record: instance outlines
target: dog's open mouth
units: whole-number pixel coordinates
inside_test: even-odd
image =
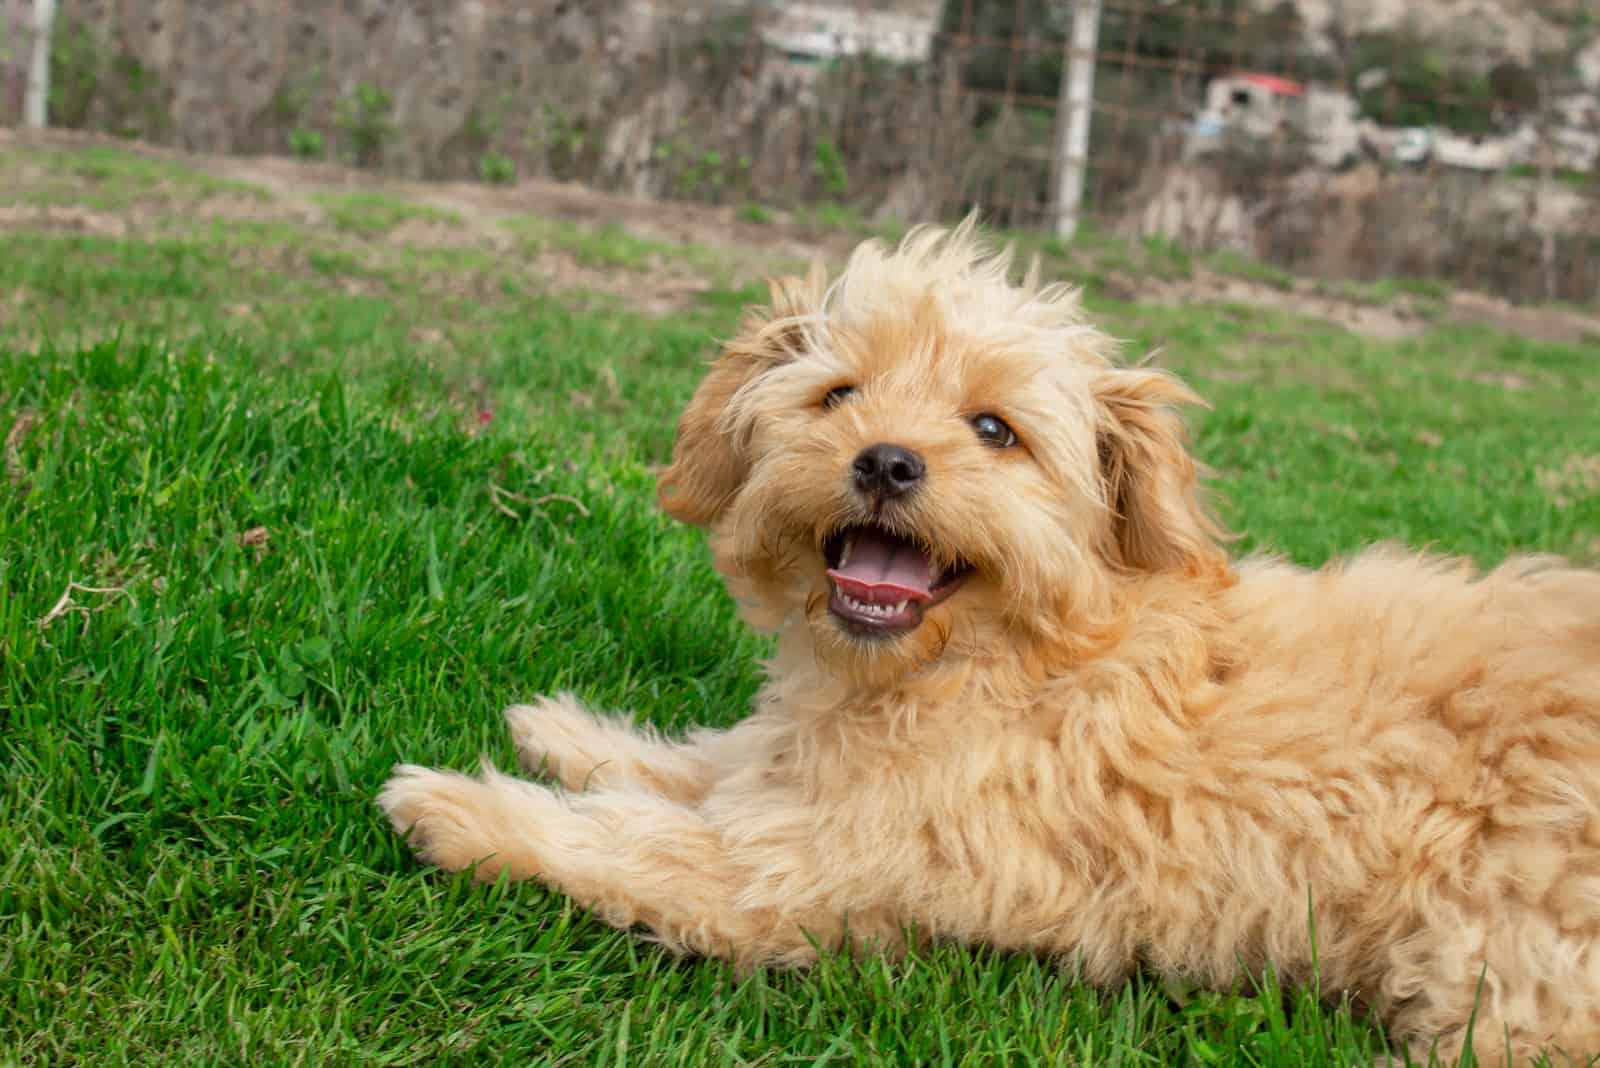
[[[890,635],[908,631],[920,625],[925,611],[951,595],[972,570],[964,564],[936,571],[931,555],[915,541],[878,526],[866,524],[846,528],[830,537],[824,545],[824,556],[831,588],[829,609],[850,631],[865,636]]]

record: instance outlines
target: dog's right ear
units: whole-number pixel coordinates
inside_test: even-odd
[[[664,510],[681,522],[710,527],[743,485],[749,471],[748,450],[749,425],[737,418],[737,398],[744,388],[766,371],[792,360],[804,352],[818,323],[827,283],[825,270],[819,261],[804,278],[794,277],[771,280],[769,305],[748,311],[738,334],[716,358],[680,418],[671,463],[658,479],[658,496]]]
[[[1185,446],[1185,433],[1177,408],[1204,403],[1188,387],[1164,372],[1139,369],[1117,369],[1102,375],[1093,386],[1105,415],[1099,434],[1099,449],[1106,500],[1114,515],[1110,549],[1113,559],[1123,567],[1149,571],[1175,570],[1206,574],[1225,566],[1226,558],[1218,543],[1225,535],[1205,510],[1198,495],[1198,467]]]

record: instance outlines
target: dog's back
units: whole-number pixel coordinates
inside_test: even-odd
[[[1541,559],[1516,559],[1479,578],[1466,563],[1380,548],[1314,573],[1270,562],[1246,562],[1226,598],[1231,636],[1246,653],[1225,686],[1214,729],[1262,759],[1298,761],[1320,796],[1334,848],[1321,852],[1325,860],[1344,855],[1369,858],[1360,880],[1326,879],[1321,892],[1348,894],[1329,938],[1392,948],[1370,977],[1380,988],[1368,992],[1406,1029],[1447,1035],[1467,1005],[1478,1005],[1478,1036],[1493,1048],[1503,1040],[1502,1024],[1538,1019],[1556,1048],[1600,1049],[1600,729],[1600,574]],[[1360,983],[1363,963],[1349,960],[1348,979]],[[1453,992],[1440,985],[1446,975],[1459,976]]]

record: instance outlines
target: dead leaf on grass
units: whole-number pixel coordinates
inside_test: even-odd
[[[238,543],[241,547],[252,548],[257,562],[261,560],[270,542],[270,530],[264,526],[255,526],[241,533],[238,537]]]
[[[590,516],[590,511],[580,500],[568,495],[557,493],[549,493],[532,498],[510,491],[492,482],[490,488],[491,501],[495,508],[503,514],[520,521],[525,518],[507,505],[507,501],[528,505],[536,508],[553,501],[557,501],[570,505],[586,518]]]
[[[1518,391],[1527,389],[1532,385],[1532,381],[1526,376],[1513,372],[1493,371],[1474,372],[1469,376],[1472,381],[1489,385],[1496,385],[1509,391]]]
[[[17,416],[4,441],[5,466],[8,478],[12,485],[20,491],[26,489],[26,471],[21,462],[20,449],[23,440],[37,422],[37,417],[34,413],[24,411]]]
[[[75,611],[84,615],[84,630],[87,631],[90,616],[94,613],[105,609],[109,605],[103,604],[93,608],[75,603],[72,597],[73,593],[82,593],[100,595],[121,595],[131,597],[123,587],[92,587],[69,580],[67,587],[49,611],[35,623],[42,630],[55,621]]]

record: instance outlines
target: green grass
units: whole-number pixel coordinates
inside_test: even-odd
[[[725,282],[724,257],[709,247],[691,242],[677,242],[641,236],[614,222],[587,224],[530,214],[520,214],[503,220],[501,226],[516,239],[524,253],[535,256],[546,250],[563,251],[584,267],[640,272],[675,264],[691,267],[702,275]]]
[[[613,301],[544,291],[510,265],[468,251],[418,250],[391,257],[272,226],[137,241],[26,232],[0,236],[0,437],[9,436],[0,476],[0,1061],[23,1063],[320,1063],[1349,1065],[1370,1059],[1381,1037],[1349,1009],[1267,989],[1175,1000],[1147,980],[1095,992],[1035,959],[939,946],[903,962],[829,960],[809,973],[738,976],[716,962],[676,961],[532,884],[481,886],[419,868],[370,803],[394,761],[469,766],[483,753],[513,762],[499,716],[503,704],[563,686],[666,727],[730,723],[748,709],[764,644],[743,631],[709,567],[701,537],[654,511],[652,477],[713,336],[726,336],[751,289],[717,289],[686,310],[652,319]],[[1550,490],[1600,452],[1593,351],[1444,326],[1404,343],[1375,343],[1285,315],[1228,307],[1155,308],[1095,299],[1092,311],[1136,353],[1157,347],[1217,405],[1195,419],[1197,451],[1212,467],[1243,549],[1272,549],[1311,565],[1376,539],[1397,538],[1494,562],[1515,549],[1595,554],[1600,495],[1580,481]]]
[[[313,198],[321,207],[330,222],[338,229],[367,238],[385,235],[405,221],[431,222],[447,225],[461,225],[461,219],[454,213],[419,205],[399,197],[370,191],[343,193],[320,193]]]
[[[1224,250],[1208,256],[1208,264],[1215,270],[1284,291],[1292,289],[1294,277],[1290,272],[1255,258],[1231,251]]]
[[[774,212],[769,208],[759,203],[753,202],[744,202],[739,205],[735,212],[735,216],[741,221],[759,225],[767,225],[772,223],[775,218]]]
[[[1452,288],[1439,280],[1398,276],[1367,282],[1348,280],[1321,280],[1314,285],[1315,291],[1352,304],[1375,306],[1388,306],[1404,301],[1415,314],[1429,318],[1437,318],[1445,314]]]
[[[249,200],[264,200],[268,193],[251,183],[206,174],[179,162],[147,156],[112,146],[79,146],[69,151],[42,147],[28,152],[0,153],[0,186],[23,203],[50,205],[71,204],[99,211],[122,211],[151,201],[171,206],[196,203],[209,197],[226,195]]]

